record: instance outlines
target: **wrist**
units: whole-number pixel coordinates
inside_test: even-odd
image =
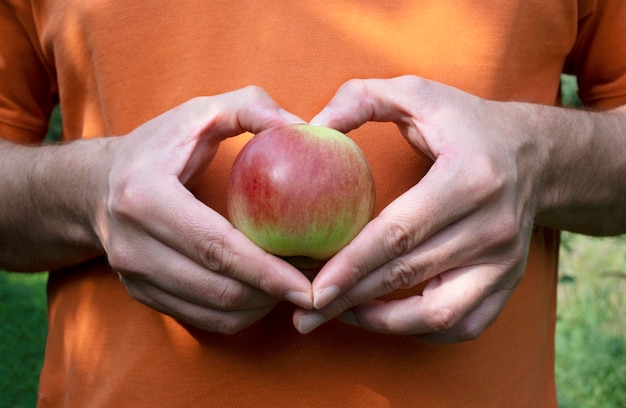
[[[78,263],[102,255],[103,251],[94,228],[98,209],[102,204],[102,185],[106,175],[107,140],[78,141],[66,144],[33,146],[7,145],[3,171],[8,170],[12,180],[6,178],[0,182],[6,189],[8,198],[2,205],[2,214],[0,221],[3,236],[12,238],[0,240],[5,251],[0,260],[6,269],[21,271],[49,270]]]
[[[593,112],[553,107],[536,107],[536,138],[544,141],[548,155],[548,161],[544,167],[541,185],[538,196],[536,211],[536,222],[542,225],[595,235],[607,235],[623,233],[626,229],[626,219],[624,215],[626,188],[623,177],[626,172],[624,158],[626,154],[623,139],[626,129],[624,115],[611,112]]]

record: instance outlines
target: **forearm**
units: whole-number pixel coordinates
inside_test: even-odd
[[[591,112],[554,108],[542,109],[538,107],[534,109],[536,128],[543,136],[543,142],[547,147],[547,165],[543,174],[541,193],[538,198],[536,218],[536,223],[561,229],[593,235],[616,235],[626,232],[626,107],[605,112]]]
[[[0,190],[2,194],[0,200],[0,269],[19,271],[35,271],[46,270],[74,264],[101,255],[103,251],[93,227],[95,220],[95,207],[105,203],[98,203],[98,189],[96,180],[102,180],[106,175],[102,168],[106,160],[107,143],[105,139],[94,141],[81,141],[63,145],[31,146],[17,145],[0,139]]]

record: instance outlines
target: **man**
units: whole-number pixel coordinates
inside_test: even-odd
[[[101,406],[554,406],[553,347],[558,229],[598,234],[622,234],[626,229],[624,168],[626,119],[626,53],[621,40],[626,12],[619,1],[543,2],[500,1],[487,7],[470,2],[309,2],[260,4],[253,2],[95,2],[63,1],[32,4],[15,0],[2,3],[0,135],[15,142],[36,142],[44,134],[47,115],[59,96],[67,144],[36,147],[2,141],[1,267],[16,270],[49,270],[49,332],[39,394],[40,405]],[[225,186],[233,158],[252,132],[302,119],[348,132],[367,153],[377,185],[377,217],[343,250],[330,260],[311,283],[290,265],[258,249],[225,219]],[[583,101],[602,112],[581,112],[556,108],[560,74],[564,68],[579,76]]]

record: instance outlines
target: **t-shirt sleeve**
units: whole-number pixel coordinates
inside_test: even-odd
[[[578,76],[579,95],[583,103],[589,107],[599,109],[609,109],[626,104],[626,2],[622,0],[594,0],[584,1],[580,1],[578,32],[577,39],[566,63],[565,72]]]
[[[52,69],[45,63],[29,1],[13,0],[0,0],[0,137],[18,142],[31,143],[41,140],[45,136],[50,114],[57,101],[56,83]]]

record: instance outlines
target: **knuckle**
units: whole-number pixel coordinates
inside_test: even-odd
[[[215,295],[215,303],[223,310],[239,310],[247,300],[247,294],[243,285],[233,280],[232,282],[224,283]]]
[[[522,227],[516,216],[512,213],[501,214],[494,218],[494,221],[489,223],[490,226],[485,229],[480,235],[480,239],[485,247],[497,251],[501,254],[507,253],[507,258],[517,259],[522,256],[524,251]]]
[[[341,87],[341,91],[351,94],[360,95],[365,95],[369,93],[367,85],[367,81],[362,79],[350,79],[344,83]]]
[[[139,258],[133,248],[127,244],[125,240],[114,240],[107,243],[106,250],[107,261],[113,270],[126,275],[139,275],[138,270],[139,270],[138,259]]]
[[[183,102],[178,106],[173,109],[177,110],[182,110],[205,104],[209,99],[209,97],[205,96],[194,96]]]
[[[390,291],[398,289],[405,289],[413,287],[417,283],[419,272],[411,265],[401,261],[395,263],[390,267],[389,271],[385,276],[384,284],[387,291]]]
[[[118,181],[112,190],[107,202],[107,208],[109,216],[114,219],[136,220],[141,214],[145,214],[148,210],[148,205],[151,201],[151,194],[143,183],[137,181],[131,177]]]
[[[347,287],[351,287],[355,285],[360,281],[370,274],[372,270],[368,265],[359,263],[351,266],[350,269],[347,269],[348,272],[345,275],[345,281]],[[341,297],[333,301],[334,302],[338,302]]]
[[[466,178],[467,182],[463,193],[468,199],[477,204],[483,203],[501,194],[505,187],[505,180],[502,173],[498,171],[492,160],[485,156],[476,156],[472,165],[471,176]]]
[[[385,237],[384,245],[383,249],[388,259],[393,259],[408,252],[411,248],[411,244],[414,238],[414,233],[410,227],[406,223],[399,221],[394,221],[389,224],[387,233]]]
[[[457,319],[457,314],[452,308],[448,307],[433,307],[426,315],[425,320],[425,324],[428,331],[432,333],[438,333],[445,332],[453,328],[456,323]]]
[[[338,315],[343,312],[365,301],[365,299],[356,299],[349,295],[345,295],[339,297],[333,301],[332,307],[328,307],[325,311],[329,316],[333,316]]]
[[[230,269],[231,261],[231,256],[230,251],[226,248],[224,236],[214,236],[207,239],[203,240],[204,246],[200,251],[205,266],[211,271],[220,272],[226,271]]]
[[[429,85],[429,81],[421,77],[413,75],[404,75],[394,78],[399,88],[408,90],[413,93],[419,93],[424,92],[424,87]]]
[[[495,227],[496,229],[495,237],[498,242],[507,245],[509,245],[517,241],[520,235],[521,229],[518,221],[516,217],[512,214],[508,214],[499,218],[497,223]]]
[[[267,96],[267,94],[265,90],[259,86],[255,85],[249,85],[241,89],[242,95],[243,98],[251,100],[256,100],[260,98],[263,98]]]

